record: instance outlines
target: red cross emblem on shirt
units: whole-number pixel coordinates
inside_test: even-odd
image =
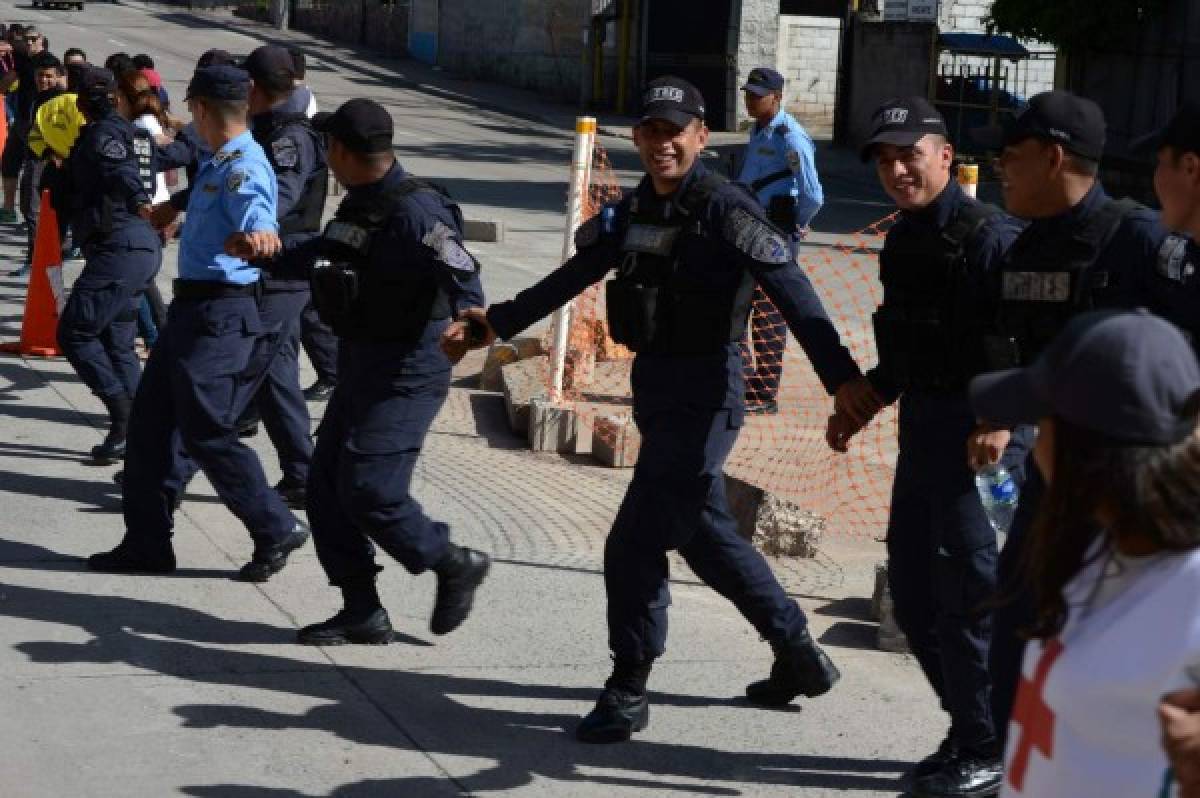
[[[1043,699],[1044,689],[1050,670],[1065,648],[1057,638],[1046,643],[1041,657],[1036,666],[1032,681],[1021,676],[1016,703],[1011,719],[1022,728],[1009,768],[1008,778],[1010,784],[1018,793],[1022,790],[1032,752],[1036,748],[1047,760],[1053,756],[1055,714]]]

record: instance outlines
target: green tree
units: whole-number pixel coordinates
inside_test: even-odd
[[[987,24],[999,32],[1046,42],[1067,50],[1084,45],[1103,48],[1119,44],[1128,38],[1130,29],[1165,7],[1167,0],[994,0]]]

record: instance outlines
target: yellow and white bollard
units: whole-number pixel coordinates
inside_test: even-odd
[[[977,198],[977,190],[979,179],[979,165],[972,163],[960,163],[957,172],[957,180],[964,193],[973,198]]]
[[[595,117],[578,117],[576,121],[576,132],[569,184],[561,263],[565,262],[575,255],[575,233],[581,223],[583,209],[589,185],[597,125]],[[567,349],[573,303],[569,303],[554,313],[552,324],[553,335],[551,346],[551,402],[561,401],[564,380]]]

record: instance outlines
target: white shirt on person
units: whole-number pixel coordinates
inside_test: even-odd
[[[1169,766],[1161,744],[1161,732],[1156,712],[1162,696],[1200,682],[1200,550],[1136,558],[1107,553],[1084,567],[1067,588],[1069,616],[1061,635],[1050,641],[1032,641],[1026,648],[1021,683],[1009,728],[1002,798],[1159,798]]]
[[[132,123],[135,127],[148,132],[153,136],[163,136],[163,128],[155,117],[150,114],[145,114],[135,119]],[[155,190],[152,202],[156,204],[168,201],[171,195],[166,183],[165,175],[161,172],[156,175]]]

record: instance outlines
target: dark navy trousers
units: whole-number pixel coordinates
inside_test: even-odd
[[[444,556],[449,542],[448,527],[431,519],[410,492],[414,469],[430,427],[447,397],[451,375],[448,363],[436,346],[442,326],[434,324],[416,353],[385,343],[340,341],[339,380],[320,426],[307,488],[308,514],[319,560],[333,585],[342,586],[373,577],[378,570],[374,557],[376,544],[414,575],[432,567]]]
[[[677,550],[697,576],[731,602],[768,642],[785,643],[806,628],[806,619],[796,602],[788,597],[761,554],[738,533],[725,491],[723,466],[736,441],[744,414],[740,406],[735,409],[691,406],[683,399],[673,402],[639,402],[635,386],[635,419],[643,440],[633,479],[617,514],[605,548],[604,572],[608,604],[609,645],[617,661],[649,661],[661,655],[665,649],[668,628],[667,609],[670,604],[667,551]]]
[[[321,321],[313,305],[310,301],[302,313],[300,322],[301,328],[300,334],[302,345],[319,379],[328,383],[335,384],[337,379],[338,339],[328,325]]]
[[[964,395],[909,392],[900,399],[899,450],[887,536],[889,582],[897,621],[925,675],[951,719],[951,737],[959,746],[988,750],[995,745],[988,658],[994,620],[986,605],[995,593],[998,550],[996,537],[977,494],[973,473],[966,463],[966,441],[976,422]],[[1018,481],[1023,478],[1022,464],[1028,445],[1027,431],[1017,432],[1002,461]]]
[[[310,301],[310,292],[306,291],[267,292],[259,303],[260,315],[265,332],[256,345],[249,367],[252,379],[261,372],[261,385],[251,401],[259,416],[276,450],[284,478],[293,484],[304,484],[307,480],[313,452],[310,415],[300,386],[298,361],[301,314]]]
[[[268,483],[256,454],[239,440],[234,422],[259,384],[246,378],[247,368],[262,328],[255,297],[248,295],[215,299],[174,299],[168,310],[168,320],[149,358],[133,407],[123,479],[123,510],[129,543],[151,550],[168,545],[172,532],[175,501],[183,486],[178,477],[189,467],[181,461],[183,452],[205,472],[225,506],[247,527],[256,546],[272,545],[286,539],[297,521]]]
[[[148,230],[142,231],[117,232],[103,239],[90,242],[85,246],[86,263],[80,277],[75,281],[59,322],[57,337],[64,354],[81,379],[95,395],[102,399],[132,398],[137,390],[141,373],[141,365],[134,349],[137,321],[137,310],[144,287],[157,273],[162,260],[158,237]]]

